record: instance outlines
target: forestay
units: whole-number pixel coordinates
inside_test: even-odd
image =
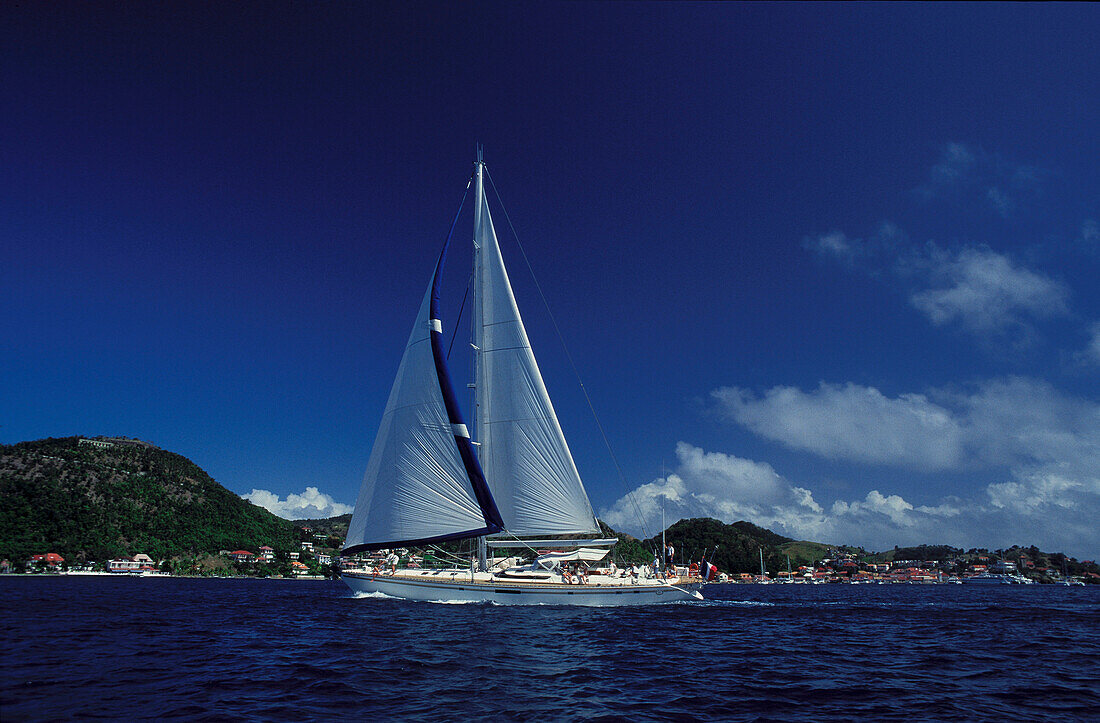
[[[483,181],[483,166],[479,161],[476,174],[475,235],[475,345],[477,349],[476,416],[480,463],[508,532],[515,535],[599,533],[594,514],[550,400],[524,328],[502,258],[485,195]]]

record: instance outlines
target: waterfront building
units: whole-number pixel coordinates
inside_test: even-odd
[[[152,559],[146,554],[140,553],[130,558],[121,558],[109,560],[106,564],[107,571],[115,573],[137,573],[154,570],[154,564]]]
[[[32,555],[26,566],[30,568],[41,566],[51,570],[58,570],[63,562],[64,564],[64,558],[56,553],[51,552],[49,553]]]

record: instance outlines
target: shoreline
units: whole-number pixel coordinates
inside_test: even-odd
[[[155,574],[148,575],[127,573],[116,573],[96,571],[79,572],[29,573],[8,573],[0,574],[0,580],[7,578],[55,578],[88,577],[126,579],[195,579],[228,580],[266,580],[289,581],[310,581],[337,580],[340,578],[330,578],[322,576],[311,576],[307,575],[290,577],[270,576],[265,577],[241,575],[236,576],[220,575],[189,575]]]
[[[31,573],[10,573],[0,574],[0,580],[7,578],[56,578],[87,577],[125,579],[149,579],[153,578],[209,580],[260,580],[283,581],[339,581],[341,577],[331,577],[306,575],[289,577],[267,576],[246,576],[149,574],[117,573],[98,571],[77,571],[73,572]],[[932,581],[899,581],[852,582],[840,581],[821,583],[799,582],[784,583],[768,582],[738,582],[732,581],[707,583],[725,585],[750,586],[794,585],[810,587],[835,586],[891,586],[900,585],[928,587],[933,586],[958,586],[959,583]],[[1059,582],[1045,583],[1035,582],[1028,585],[1012,584],[1011,587],[1088,587],[1089,583],[1083,584],[1067,585]],[[969,584],[968,587],[986,588],[990,586]]]

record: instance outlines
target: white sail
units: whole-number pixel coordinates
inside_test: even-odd
[[[482,164],[478,163],[476,179],[475,225],[475,344],[477,348],[476,413],[480,463],[507,530],[513,535],[576,534],[599,533],[594,514],[543,382],[508,279],[484,193]]]
[[[345,552],[485,534],[487,522],[457,440],[468,437],[464,425],[453,424],[448,415],[430,335],[439,332],[439,321],[429,318],[433,286],[429,285],[405,350],[375,441],[345,543]]]

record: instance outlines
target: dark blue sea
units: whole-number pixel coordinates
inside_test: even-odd
[[[630,720],[1100,720],[1100,587],[844,585],[711,585],[704,603],[616,609],[450,605],[353,597],[340,581],[304,581],[3,576],[0,580],[0,714],[3,721],[72,719],[329,720]]]

